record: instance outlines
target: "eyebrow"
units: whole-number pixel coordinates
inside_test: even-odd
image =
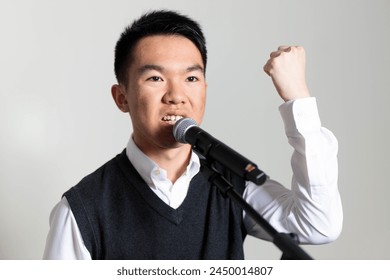
[[[204,69],[201,65],[197,64],[194,65],[189,67],[188,67],[186,72],[200,71],[200,72],[204,73]]]
[[[161,66],[150,64],[145,65],[141,66],[138,70],[139,73],[142,74],[146,72],[151,70],[155,70],[161,72],[165,71],[163,70],[165,69]]]
[[[138,70],[138,71],[140,74],[144,74],[145,72],[153,70],[161,72],[164,72],[165,68],[161,66],[153,64],[148,64],[141,66]],[[203,73],[204,73],[204,69],[201,65],[197,64],[190,66],[185,69],[185,72],[190,73],[188,72],[199,71]]]

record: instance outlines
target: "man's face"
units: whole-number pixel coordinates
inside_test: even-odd
[[[204,74],[204,67],[201,55],[196,46],[185,37],[160,35],[146,37],[140,40],[134,48],[132,62],[128,72],[128,81],[125,94],[133,126],[133,135],[135,143],[145,152],[149,149],[179,147],[173,136],[172,131],[175,121],[181,117],[191,117],[199,124],[204,114],[207,87]]]

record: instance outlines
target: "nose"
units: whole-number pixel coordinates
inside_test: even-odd
[[[167,83],[167,86],[166,91],[163,97],[163,102],[167,104],[184,104],[186,101],[186,97],[185,90],[183,86],[181,86],[179,82],[171,81]]]

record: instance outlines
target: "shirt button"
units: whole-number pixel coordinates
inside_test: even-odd
[[[154,174],[158,176],[159,174],[160,176],[160,170],[156,170],[155,169]]]

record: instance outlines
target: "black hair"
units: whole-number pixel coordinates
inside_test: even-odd
[[[135,46],[142,38],[154,35],[177,35],[182,36],[192,41],[198,49],[200,51],[205,69],[207,61],[207,52],[205,38],[199,24],[188,17],[173,11],[163,10],[159,10],[146,13],[136,20],[124,30],[116,44],[115,51],[115,61],[114,65],[115,73],[118,82],[127,86],[127,72],[132,60],[132,53]]]

